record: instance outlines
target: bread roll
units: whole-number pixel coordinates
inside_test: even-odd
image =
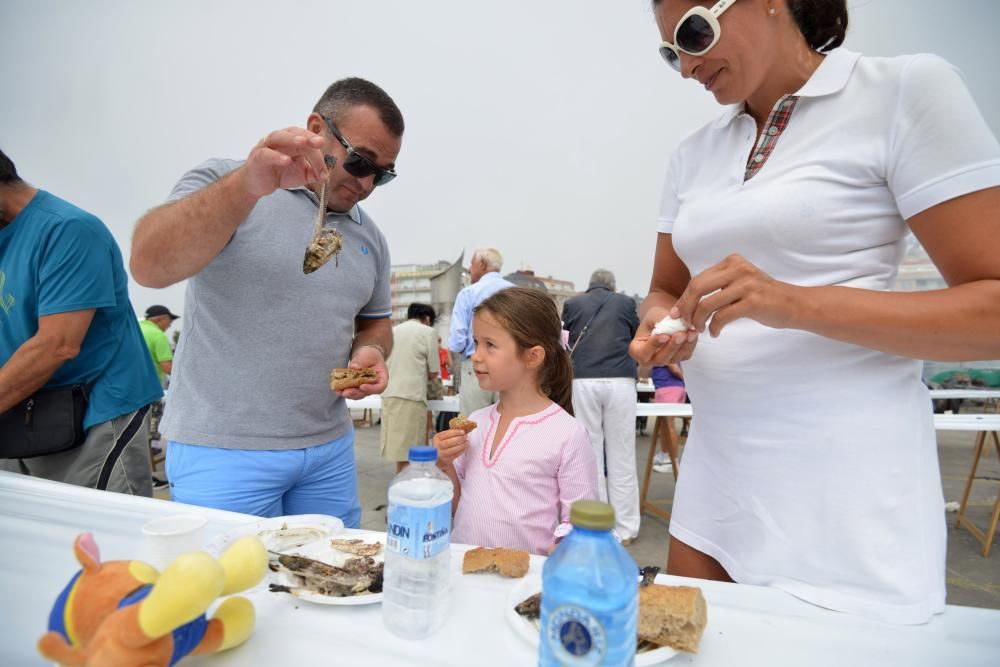
[[[675,649],[692,653],[697,653],[699,643],[707,621],[707,610],[705,600],[699,588],[682,586],[652,585],[640,587],[639,594],[640,609],[639,616],[638,638],[662,646],[669,646]]]
[[[357,388],[364,384],[371,384],[377,382],[377,375],[374,369],[370,368],[357,369],[351,368],[336,368],[331,371],[330,385],[333,390],[340,391],[350,388]]]

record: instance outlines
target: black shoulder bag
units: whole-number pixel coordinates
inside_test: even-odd
[[[588,320],[582,329],[576,340],[569,349],[569,354],[572,358],[573,353],[588,329],[590,325],[604,306],[614,294],[612,291],[600,304],[593,314]]]
[[[0,416],[0,458],[28,458],[62,452],[78,447],[84,442],[86,435],[83,426],[89,395],[88,387],[80,384],[70,386],[46,388],[40,390]]]

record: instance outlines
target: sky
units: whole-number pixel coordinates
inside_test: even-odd
[[[524,268],[574,282],[582,290],[595,267],[613,270],[620,290],[644,294],[651,274],[657,211],[668,158],[679,140],[720,113],[714,97],[670,70],[657,56],[658,37],[648,0],[426,0],[422,1],[264,0],[0,0],[0,144],[26,180],[100,216],[113,232],[128,262],[132,228],[143,212],[162,203],[179,176],[208,157],[243,158],[268,131],[302,123],[328,83],[346,76],[362,76],[384,87],[402,109],[407,127],[397,166],[399,178],[374,193],[363,205],[387,236],[393,263],[429,263],[492,245],[504,253],[506,271]],[[992,130],[1000,135],[1000,93],[995,68],[1000,59],[1000,2],[993,0],[852,0],[847,47],[873,56],[932,51],[958,65]],[[183,283],[158,291],[131,283],[130,296],[138,313],[155,302],[182,311]]]

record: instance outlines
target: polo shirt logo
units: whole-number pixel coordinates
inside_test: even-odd
[[[361,252],[364,256],[369,254],[369,249],[367,246],[363,245],[361,247]]]

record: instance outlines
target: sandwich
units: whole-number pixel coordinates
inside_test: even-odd
[[[460,415],[449,420],[449,429],[460,430],[464,431],[466,434],[476,429],[478,424]]]
[[[341,391],[350,388],[356,388],[366,384],[374,384],[377,380],[377,375],[374,369],[370,368],[354,369],[356,368],[337,368],[332,370],[330,380],[330,386],[335,391]]]
[[[523,577],[529,569],[529,555],[527,551],[502,548],[491,548],[477,547],[466,552],[463,561],[463,574],[482,572],[498,572],[501,576],[513,578]]]

